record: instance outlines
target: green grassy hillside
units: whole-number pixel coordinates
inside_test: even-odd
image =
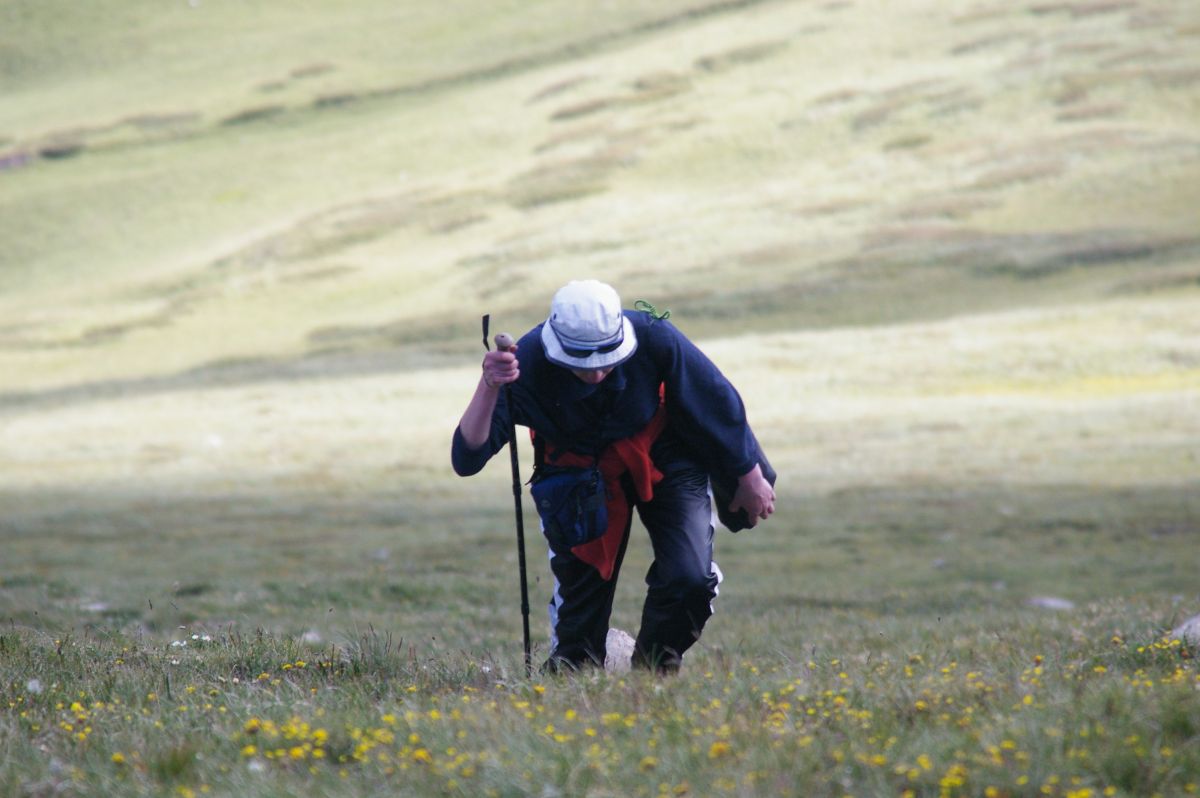
[[[786,479],[780,525],[804,523],[800,497],[856,487],[1002,485],[1190,490],[1200,474],[1195,406],[1200,380],[1200,195],[1200,20],[1183,4],[1146,1],[1047,4],[715,3],[490,6],[365,4],[353,17],[323,4],[178,4],[155,10],[119,4],[16,3],[5,6],[0,336],[3,490],[10,532],[42,545],[43,513],[73,507],[61,533],[123,507],[242,499],[279,509],[316,495],[348,507],[378,502],[419,522],[431,502],[490,503],[503,473],[459,482],[444,467],[446,441],[474,379],[480,314],[515,332],[540,320],[552,289],[571,276],[604,276],[632,299],[655,300],[733,376]],[[206,522],[170,533],[203,536]],[[153,529],[176,523],[147,511]]]
[[[447,795],[1173,795],[1199,792],[1195,651],[1166,633],[1200,606],[1195,577],[1200,481],[1200,11],[1172,0],[937,1],[403,2],[13,2],[0,3],[0,739],[0,794],[356,794],[402,790]],[[598,277],[666,309],[737,384],[779,477],[779,512],[757,531],[717,538],[725,582],[714,619],[678,681],[605,678],[528,685],[521,680],[510,476],[499,460],[470,481],[449,473],[449,437],[478,376],[480,314],[515,334],[542,320],[554,288],[572,277]],[[613,615],[617,627],[636,627],[650,547],[636,529]],[[536,532],[529,541],[535,646],[542,655],[548,574]]]
[[[478,10],[467,4],[404,12],[382,3],[355,16],[310,6],[180,4],[155,13],[30,3],[7,6],[6,103],[0,126],[10,167],[1,173],[5,356],[15,389],[194,368],[229,358],[300,357],[332,349],[383,351],[436,337],[482,310],[508,311],[521,326],[541,315],[547,292],[569,275],[601,272],[632,296],[645,294],[677,305],[702,335],[937,318],[979,310],[1194,287],[1197,219],[1197,21],[1180,4],[1144,2],[1022,7],[779,3],[605,5],[598,17],[569,4]]]

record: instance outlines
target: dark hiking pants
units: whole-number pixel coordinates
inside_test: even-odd
[[[706,474],[688,460],[654,457],[665,478],[654,487],[654,499],[645,503],[637,502],[630,488],[625,489],[648,532],[655,558],[646,575],[647,593],[634,655],[634,664],[669,671],[678,668],[683,654],[698,638],[712,611],[711,603],[717,594],[721,574],[713,560],[714,524]],[[552,671],[604,664],[606,641],[616,584],[628,539],[627,527],[611,581],[602,579],[596,569],[566,551],[550,551],[550,565],[556,584],[549,608],[552,653],[545,667]]]

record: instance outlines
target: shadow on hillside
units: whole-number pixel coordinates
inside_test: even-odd
[[[901,558],[906,550],[933,552],[947,558],[958,548],[981,550],[996,542],[1016,546],[1026,564],[1050,553],[1084,562],[1103,549],[1123,552],[1125,566],[1142,567],[1157,547],[1200,545],[1200,483],[1182,482],[1176,485],[1126,486],[914,483],[910,485],[848,487],[821,494],[784,494],[780,513],[762,526],[733,536],[721,531],[722,544],[729,552],[744,544],[764,555],[778,549],[799,554],[822,548],[848,553],[882,547]],[[505,495],[475,495],[451,474],[447,463],[445,481],[463,488],[474,499],[449,501],[416,489],[382,492],[346,490],[346,486],[330,485],[329,490],[276,490],[268,487],[206,493],[189,487],[145,488],[133,483],[117,488],[0,490],[0,537],[18,549],[31,543],[45,559],[80,557],[71,547],[106,544],[142,547],[153,539],[176,546],[203,545],[244,536],[248,545],[268,548],[300,543],[318,548],[343,546],[347,536],[422,530],[415,537],[397,536],[393,544],[403,547],[458,550],[465,541],[498,533],[504,540],[511,536],[511,506]],[[22,570],[21,556],[6,558],[0,570]],[[1183,573],[1195,566],[1190,557],[1177,564]],[[771,567],[787,569],[795,564],[785,558]]]
[[[248,492],[237,496],[129,489],[0,492],[0,536],[7,544],[0,568],[0,612],[23,625],[52,628],[92,625],[170,630],[177,624],[233,617],[252,624],[280,617],[322,617],[337,606],[340,622],[364,612],[481,607],[512,586],[515,565],[510,510],[502,495],[452,503],[402,495]],[[1036,597],[1061,597],[1057,611],[1121,596],[1197,596],[1193,556],[1200,538],[1200,484],[1152,487],[936,485],[849,488],[823,495],[787,496],[782,512],[758,530],[718,535],[720,563],[738,585],[726,600],[730,609],[866,617],[925,617],[1037,608]],[[637,526],[624,581],[636,580],[649,553]],[[546,589],[536,534],[526,544],[534,559],[529,578],[535,591]]]

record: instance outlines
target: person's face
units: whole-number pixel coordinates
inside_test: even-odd
[[[594,385],[600,383],[612,372],[613,368],[604,368],[602,369],[583,370],[577,369],[571,369],[571,371],[577,378],[586,383]]]

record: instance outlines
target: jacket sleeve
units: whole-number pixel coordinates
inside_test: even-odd
[[[494,454],[506,445],[509,439],[509,413],[504,392],[502,391],[492,415],[489,438],[479,449],[471,449],[466,443],[460,428],[456,427],[452,438],[451,461],[454,471],[460,476],[470,476],[480,472]]]
[[[668,414],[672,424],[676,425],[710,475],[717,515],[722,525],[734,532],[750,527],[750,520],[743,508],[735,512],[728,509],[738,486],[738,478],[759,465],[765,478],[774,487],[777,476],[749,425],[742,400],[736,389],[711,361],[677,329],[667,324],[662,330],[655,330],[666,375]]]
[[[659,321],[647,330],[653,338],[653,348],[663,370],[668,414],[672,424],[680,431],[713,476],[721,479],[736,478],[752,470],[761,457],[758,444],[748,423],[743,402],[737,391],[715,364],[669,322]]]

